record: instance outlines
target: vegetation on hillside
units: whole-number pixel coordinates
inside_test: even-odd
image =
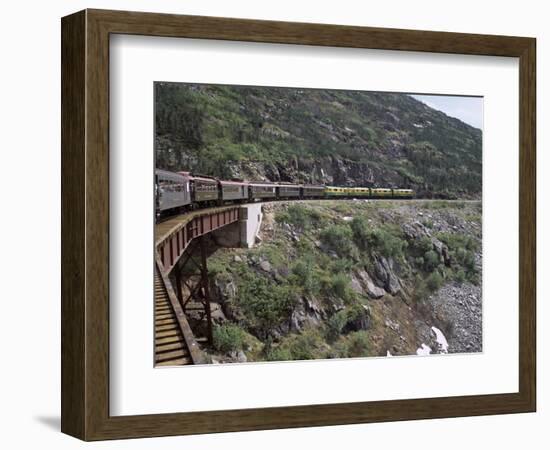
[[[242,351],[250,361],[332,358],[385,355],[391,339],[397,338],[399,342],[398,352],[413,354],[419,344],[414,329],[400,332],[403,339],[411,338],[407,345],[387,324],[387,316],[380,311],[381,305],[392,305],[391,309],[407,315],[407,319],[401,318],[401,327],[411,327],[418,320],[429,320],[422,313],[426,300],[444,285],[480,284],[481,205],[477,203],[458,206],[446,202],[425,208],[410,206],[401,202],[366,202],[340,201],[309,204],[281,204],[269,206],[263,228],[268,234],[262,244],[252,249],[219,249],[208,260],[212,289],[226,316],[216,327],[214,337],[214,351],[221,355]],[[431,229],[417,221],[415,216],[432,220]],[[233,285],[229,296],[221,287]]]
[[[405,94],[350,91],[186,84],[160,82],[155,85],[156,167],[172,170],[188,170],[224,178],[240,177],[253,179],[260,178],[276,181],[331,183],[345,185],[413,187],[422,196],[475,197],[481,195],[482,139],[481,131],[431,108]]]

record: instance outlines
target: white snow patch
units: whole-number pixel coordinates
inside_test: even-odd
[[[435,334],[437,343],[438,343],[440,352],[445,354],[448,353],[448,343],[444,335],[441,331],[441,330],[437,328],[434,326],[432,326],[431,329],[434,334]]]
[[[422,343],[420,348],[417,349],[416,354],[421,356],[428,355],[432,352],[430,351],[432,351],[430,347],[423,343]]]
[[[354,218],[349,216],[345,216],[341,219],[347,222],[354,220],[352,219]]]
[[[393,357],[393,356],[389,351],[388,349],[387,354],[386,356],[389,357]]]

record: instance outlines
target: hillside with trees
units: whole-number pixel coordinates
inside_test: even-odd
[[[430,107],[406,94],[348,91],[187,84],[157,82],[155,86],[155,125],[156,167],[169,170],[186,170],[224,178],[315,183],[355,186],[411,187],[422,197],[459,198],[480,198],[482,185],[482,131]]]

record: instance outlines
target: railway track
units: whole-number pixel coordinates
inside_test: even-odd
[[[155,366],[168,366],[193,364],[193,362],[175,314],[165,286],[159,271],[157,267],[155,271]]]
[[[338,197],[333,197],[329,198],[302,199],[298,198],[272,199],[264,199],[264,201],[227,204],[220,206],[209,206],[187,211],[181,211],[165,215],[156,219],[156,236],[159,237],[164,230],[170,230],[173,226],[174,219],[178,220],[182,215],[187,215],[191,218],[196,214],[210,210],[225,208],[245,206],[258,203],[267,204],[273,203],[296,202],[304,203],[311,202],[352,201],[384,202],[389,201],[397,202],[402,201],[413,203],[426,203],[443,201],[448,202],[477,203],[481,201],[480,199],[447,199],[425,198],[399,199],[401,198],[360,198]]]

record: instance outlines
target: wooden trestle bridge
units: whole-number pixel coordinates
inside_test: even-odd
[[[246,220],[246,209],[235,205],[196,211],[177,216],[155,226],[155,247],[156,257],[155,280],[155,366],[169,366],[206,363],[206,359],[198,344],[200,341],[212,343],[212,326],[210,297],[208,279],[205,236],[210,233],[240,220]],[[206,336],[196,338],[188,321],[190,312],[205,323]],[[194,269],[190,273],[189,266]]]

